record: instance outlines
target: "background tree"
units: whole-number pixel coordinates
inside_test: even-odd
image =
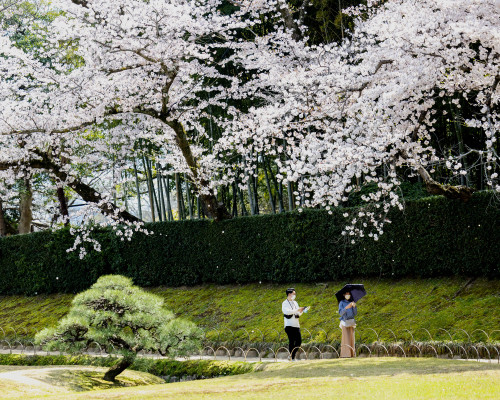
[[[133,285],[131,279],[118,275],[107,275],[99,278],[91,288],[74,297],[70,311],[55,328],[48,328],[37,334],[36,341],[50,350],[77,352],[87,349],[92,343],[97,343],[108,352],[119,351],[123,357],[105,373],[104,380],[114,381],[117,376],[132,364],[138,352],[143,350],[157,352],[164,356],[173,356],[187,353],[198,348],[201,340],[201,331],[192,323],[175,317],[173,313],[165,309],[163,299],[156,295],[151,294]]]
[[[0,37],[2,47],[0,89],[0,196],[5,210],[12,209],[11,188],[36,174],[47,175],[62,202],[59,214],[66,215],[63,193],[73,192],[85,202],[77,220],[82,226],[87,222],[117,227],[117,221],[127,224],[125,239],[140,227],[140,220],[184,219],[196,216],[223,219],[231,216],[291,210],[295,207],[333,207],[364,203],[369,207],[361,212],[379,235],[389,207],[403,207],[404,182],[425,184],[430,193],[467,200],[474,189],[498,189],[498,67],[498,8],[495,1],[407,0],[369,1],[370,6],[339,10],[357,1],[290,1],[233,2],[205,0],[195,4],[178,1],[59,1],[52,4],[60,8],[42,24],[22,20]],[[39,46],[19,45],[25,26],[43,38]],[[365,232],[366,219],[354,217],[348,234]],[[85,242],[89,236],[83,234],[74,241]],[[138,201],[130,202],[126,197],[136,195]]]
[[[485,187],[500,193],[498,182],[499,164],[498,145],[500,118],[498,111],[500,87],[500,49],[497,45],[499,10],[495,1],[437,1],[393,0],[351,10],[354,21],[353,33],[339,44],[310,45],[306,42],[283,40],[276,36],[271,41],[259,43],[253,59],[241,59],[242,63],[264,60],[250,85],[254,88],[274,88],[266,101],[231,123],[226,132],[239,132],[236,138],[229,133],[226,141],[220,140],[221,152],[232,148],[250,161],[250,152],[264,152],[275,158],[280,168],[279,175],[296,184],[296,205],[328,208],[348,205],[350,198],[364,187],[371,188],[359,196],[365,207],[353,215],[345,214],[349,221],[344,233],[347,237],[368,234],[376,239],[382,233],[388,210],[393,207],[403,208],[404,199],[401,195],[401,183],[408,178],[423,181],[429,193],[467,201],[475,189],[467,177],[481,170]],[[474,140],[463,141],[466,131],[474,134]],[[454,149],[449,144],[449,137],[456,137],[458,142]],[[447,129],[455,129],[458,135],[451,134]]]

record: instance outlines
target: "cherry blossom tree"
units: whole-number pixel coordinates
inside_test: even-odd
[[[277,158],[283,179],[298,182],[297,196],[302,196],[304,206],[336,207],[345,204],[351,194],[359,189],[359,179],[377,188],[362,198],[368,205],[354,215],[344,214],[351,220],[344,233],[349,236],[368,234],[376,239],[382,233],[388,210],[393,207],[404,208],[399,191],[401,169],[409,169],[421,177],[429,192],[467,201],[474,190],[470,187],[441,184],[431,176],[437,165],[441,165],[455,175],[467,173],[462,162],[463,155],[442,157],[431,144],[438,120],[447,112],[438,106],[449,99],[459,107],[465,102],[471,111],[463,121],[464,126],[477,129],[482,139],[477,147],[466,150],[486,160],[485,177],[488,186],[498,192],[498,158],[500,54],[500,9],[497,1],[433,1],[394,0],[374,3],[367,7],[352,8],[349,12],[356,18],[354,33],[340,44],[309,46],[305,40],[287,41],[275,35],[272,41],[259,41],[258,56],[241,62],[259,62],[260,74],[252,85],[272,88],[273,94],[270,101],[229,124],[238,137],[229,134],[219,144],[223,152],[231,148],[245,155],[247,160],[255,153],[265,152]]]
[[[75,191],[89,206],[81,212],[91,215],[97,211],[112,219],[137,224],[138,218],[117,206],[82,177],[81,169],[113,169],[113,182],[120,182],[121,171],[130,166],[131,156],[140,152],[139,142],[162,149],[157,155],[159,164],[170,164],[175,171],[188,173],[194,183],[207,215],[216,219],[231,218],[230,214],[217,201],[210,180],[213,167],[217,162],[205,154],[201,142],[207,139],[199,122],[200,115],[208,104],[224,106],[223,86],[237,85],[239,80],[219,73],[215,53],[225,49],[236,33],[253,20],[244,23],[236,7],[229,16],[220,11],[220,1],[208,1],[197,4],[181,1],[113,1],[54,1],[51,5],[61,11],[61,15],[43,29],[45,61],[32,52],[17,47],[7,35],[2,36],[2,70],[6,72],[2,80],[1,95],[2,114],[0,125],[2,152],[0,156],[0,168],[7,183],[16,177],[44,170],[61,185],[66,185]],[[209,101],[198,98],[199,91],[209,94]]]
[[[362,198],[367,204],[354,215],[345,214],[350,221],[344,233],[348,236],[368,235],[379,238],[391,207],[404,208],[399,190],[402,169],[409,169],[423,180],[429,192],[468,201],[473,189],[464,185],[444,185],[433,175],[437,165],[455,176],[467,173],[462,154],[445,157],[434,147],[438,119],[444,117],[442,101],[451,101],[458,107],[467,104],[463,125],[477,130],[480,143],[466,152],[486,160],[485,179],[489,187],[498,191],[499,9],[496,0],[388,0],[346,10],[355,21],[353,33],[337,44],[311,45],[304,25],[306,1],[294,13],[283,0],[236,1],[229,12],[223,12],[227,3],[209,0],[195,4],[178,0],[153,0],[147,1],[61,0],[53,3],[62,14],[43,28],[43,55],[17,48],[8,35],[2,35],[0,67],[4,73],[0,83],[0,171],[4,186],[42,170],[59,184],[68,186],[89,204],[80,212],[86,221],[98,210],[105,218],[105,223],[125,222],[139,230],[140,221],[93,186],[89,175],[81,171],[111,170],[114,184],[121,182],[121,172],[130,166],[132,158],[154,148],[156,161],[190,177],[208,215],[218,220],[231,217],[223,205],[217,201],[216,188],[221,184],[238,183],[243,189],[253,177],[260,156],[274,161],[278,167],[277,180],[295,188],[298,206],[328,208],[342,206],[363,182],[376,188]],[[223,111],[210,117],[221,129],[221,137],[213,139],[202,122],[209,107]],[[238,101],[247,101],[247,107],[235,106]]]

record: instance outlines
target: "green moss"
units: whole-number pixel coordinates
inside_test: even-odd
[[[500,326],[500,281],[481,279],[471,281],[465,278],[441,278],[443,279],[362,280],[368,292],[367,296],[360,301],[357,320],[359,335],[370,335],[368,328],[373,328],[387,338],[391,337],[388,328],[399,334],[408,329],[414,333],[415,339],[428,340],[427,332],[418,329],[425,326],[436,338],[447,339],[447,334],[437,329],[464,329],[470,333],[476,329],[482,329],[489,333]],[[207,285],[195,287],[167,288],[152,288],[150,291],[163,297],[167,307],[179,316],[189,319],[206,328],[217,327],[222,339],[232,339],[232,334],[227,329],[234,331],[243,328],[249,331],[251,341],[261,341],[263,331],[266,341],[272,341],[283,328],[281,309],[285,288],[293,283],[279,285],[255,284],[232,286]],[[0,296],[0,327],[11,337],[14,332],[8,328],[13,326],[20,335],[34,336],[36,331],[55,324],[68,310],[73,295],[45,295],[32,297],[16,296]],[[331,282],[327,284],[296,284],[299,305],[312,305],[311,311],[302,317],[301,326],[309,330],[314,340],[320,340],[324,334],[322,328],[330,335],[338,330],[337,303],[333,294],[346,282]],[[236,333],[236,338],[248,340],[245,332],[241,330]],[[484,335],[479,332],[473,333],[478,340],[484,340]],[[214,330],[209,336],[218,336]],[[304,337],[309,338],[305,330]]]

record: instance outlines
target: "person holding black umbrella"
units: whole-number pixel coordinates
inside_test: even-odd
[[[340,358],[350,358],[356,356],[355,347],[355,331],[356,323],[354,318],[357,314],[357,307],[356,302],[366,294],[363,284],[348,284],[335,294],[337,299],[339,302],[339,307],[338,311],[340,316],[340,327],[342,331],[341,348]]]

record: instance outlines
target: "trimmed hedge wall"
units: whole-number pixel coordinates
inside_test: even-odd
[[[344,209],[335,210],[331,216],[325,210],[306,210],[300,212],[239,218],[218,223],[208,220],[155,223],[146,225],[155,235],[135,234],[131,242],[123,241],[113,233],[104,230],[93,234],[102,245],[102,252],[92,251],[81,261],[76,252],[66,253],[74,239],[67,230],[20,235],[0,239],[0,294],[26,294],[64,292],[77,292],[88,288],[102,274],[121,274],[131,277],[136,284],[143,286],[177,286],[207,283],[225,284],[259,282],[309,282],[378,276],[388,277],[483,276],[495,278],[500,277],[500,209],[493,203],[491,193],[477,193],[467,204],[438,197],[432,197],[406,203],[405,211],[392,210],[388,217],[393,223],[386,226],[384,234],[378,242],[368,238],[351,245],[341,235]]]

